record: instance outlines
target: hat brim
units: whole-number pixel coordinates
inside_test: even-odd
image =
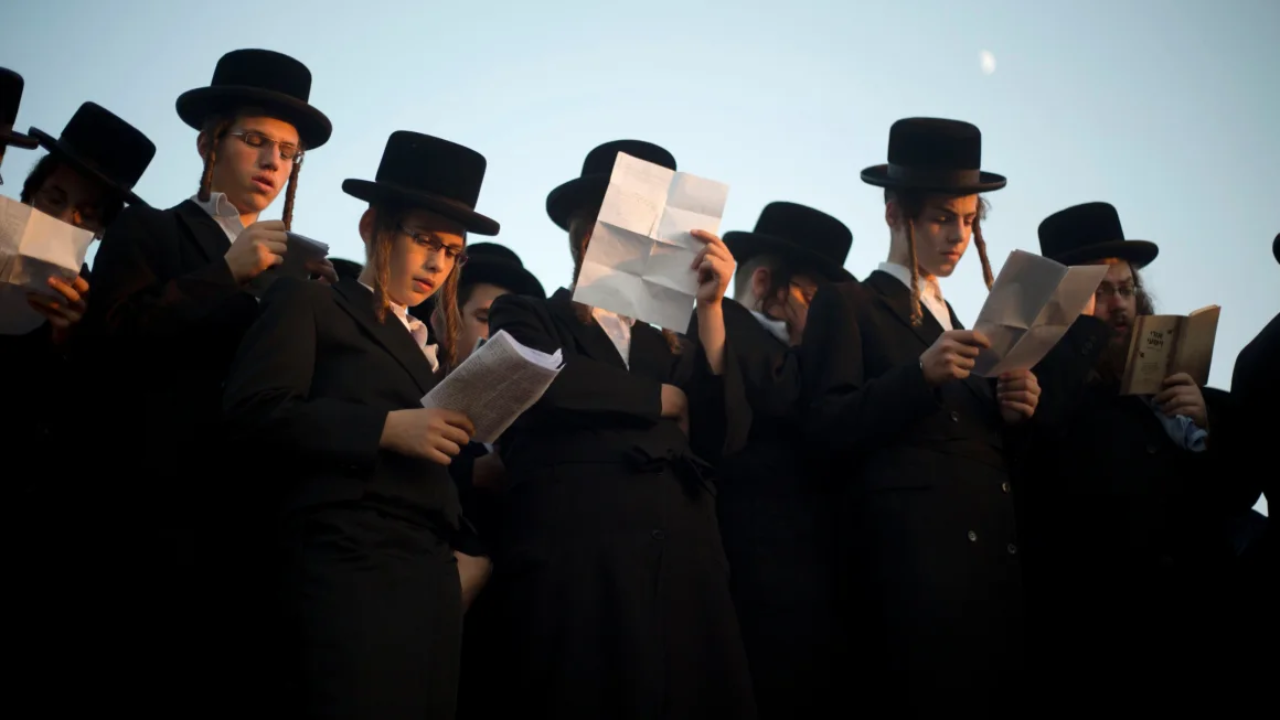
[[[956,194],[976,194],[995,191],[1004,188],[1007,184],[1007,178],[995,173],[980,171],[977,183],[950,184],[922,183],[906,181],[890,177],[888,163],[865,168],[861,173],[861,179],[867,184],[888,189],[899,190],[909,189],[917,191]]]
[[[463,268],[460,279],[460,285],[489,284],[509,291],[515,294],[546,299],[545,289],[533,274],[526,269],[510,262],[492,260],[481,257],[472,257]]]
[[[194,89],[183,93],[176,102],[177,113],[184,122],[195,129],[200,130],[208,118],[215,115],[231,112],[244,107],[261,107],[273,116],[294,126],[305,149],[310,150],[322,146],[329,140],[332,133],[332,125],[327,116],[309,104],[285,94],[247,86],[221,86]]]
[[[1277,262],[1280,263],[1280,235],[1279,233],[1273,241],[1273,254]]]
[[[554,189],[548,194],[546,204],[547,212],[552,221],[563,230],[568,231],[570,219],[573,213],[582,208],[602,204],[611,176],[600,174],[579,177],[564,183]]]
[[[831,259],[803,246],[798,245],[783,238],[750,232],[735,231],[724,234],[723,241],[733,255],[736,263],[740,266],[753,257],[763,254],[780,256],[802,267],[818,273],[828,282],[842,282],[855,279],[851,273]]]
[[[1150,264],[1158,256],[1159,248],[1155,243],[1142,240],[1117,240],[1087,246],[1056,255],[1049,258],[1064,265],[1077,265],[1114,258],[1126,261],[1136,268],[1141,268]]]
[[[7,146],[13,146],[25,149],[33,149],[37,147],[39,143],[36,138],[11,130],[0,130],[0,145]]]
[[[391,202],[398,205],[429,210],[462,224],[468,233],[486,236],[496,236],[500,229],[500,224],[494,220],[439,196],[428,194],[391,184],[357,179],[346,179],[342,186],[343,191],[352,196],[370,203]]]
[[[102,171],[94,164],[78,155],[73,149],[60,140],[43,131],[33,127],[29,131],[32,136],[37,139],[39,145],[60,161],[72,166],[79,172],[96,180],[106,187],[110,192],[123,198],[127,203],[145,206],[147,205],[132,189],[123,186]]]

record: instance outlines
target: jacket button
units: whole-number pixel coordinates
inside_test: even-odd
[[[1010,542],[1007,547],[1008,553],[1012,555],[1017,553],[1018,549],[1016,545]]]
[[[977,533],[972,530],[968,532],[968,539],[972,542],[977,542]]]
[[[1152,455],[1157,454],[1158,450],[1155,445],[1148,445],[1146,448],[1147,453]]]
[[[955,411],[950,412],[950,417],[952,421],[958,423],[959,421],[959,414]]]
[[[1007,481],[1001,483],[1001,488],[1004,493],[1010,493],[1010,485]]]
[[[651,535],[653,539],[661,541],[661,540],[665,539],[665,534],[662,530],[656,529],[651,531]]]

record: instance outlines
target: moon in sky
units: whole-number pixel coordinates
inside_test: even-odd
[[[989,75],[995,72],[996,66],[996,61],[994,56],[989,50],[982,50],[979,56],[981,69],[984,75]]]

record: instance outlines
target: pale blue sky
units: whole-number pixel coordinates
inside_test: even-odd
[[[0,20],[0,64],[22,73],[28,83],[17,125],[58,133],[80,102],[93,99],[144,130],[159,148],[137,191],[153,205],[172,206],[195,191],[200,167],[194,136],[173,111],[179,93],[208,83],[218,56],[233,48],[262,47],[293,54],[313,71],[312,102],[331,116],[335,129],[331,143],[309,155],[300,179],[294,229],[331,244],[335,256],[363,258],[355,224],[365,205],[340,191],[344,177],[373,178],[386,137],[398,128],[426,132],[471,146],[486,155],[490,164],[478,209],[503,223],[499,240],[516,250],[550,290],[566,283],[571,272],[566,239],[544,214],[546,192],[578,173],[585,152],[604,140],[633,137],[661,143],[676,155],[681,169],[730,184],[723,230],[750,229],[764,203],[781,199],[809,204],[837,216],[852,228],[856,240],[846,266],[860,278],[872,271],[888,252],[881,193],[858,180],[861,168],[885,160],[888,128],[895,119],[922,114],[974,121],[984,132],[984,167],[1010,177],[984,228],[996,270],[1013,248],[1037,251],[1036,226],[1046,215],[1074,203],[1102,199],[1117,205],[1129,237],[1157,241],[1163,253],[1146,275],[1161,312],[1185,313],[1213,302],[1224,307],[1210,382],[1228,388],[1235,354],[1280,308],[1280,272],[1269,247],[1280,226],[1280,44],[1280,3],[1273,0],[1077,0],[1072,2],[915,0],[881,2],[648,0],[632,3],[573,0],[485,2],[282,0],[199,2],[191,0],[18,0]],[[972,322],[986,294],[972,253],[942,289],[964,322]],[[39,153],[11,149],[5,159],[5,195],[17,196],[21,178]],[[983,75],[978,55],[985,48],[997,58],[995,73]]]

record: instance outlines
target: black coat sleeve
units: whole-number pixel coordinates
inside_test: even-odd
[[[1047,428],[1059,426],[1073,415],[1073,405],[1110,342],[1112,330],[1105,322],[1091,316],[1081,315],[1076,319],[1063,337],[1032,370],[1041,388],[1041,397],[1032,420],[1033,426]]]
[[[940,408],[938,394],[927,384],[918,360],[906,362],[874,378],[865,378],[862,333],[858,318],[858,303],[870,302],[855,281],[826,286],[819,289],[809,310],[800,356],[803,396],[807,412],[804,419],[805,436],[832,452],[862,452],[893,441],[913,423]]]
[[[621,425],[646,427],[657,423],[662,415],[661,383],[610,365],[566,351],[564,367],[543,396],[528,412],[547,422],[573,427],[615,423]],[[561,348],[552,328],[544,301],[508,294],[495,300],[490,309],[490,328],[492,335],[504,330],[523,345],[549,353]]]
[[[89,315],[96,331],[118,336],[172,336],[192,331],[195,323],[228,321],[242,313],[254,311],[255,299],[241,290],[224,259],[220,258],[197,270],[166,281],[161,280],[155,260],[173,251],[158,244],[177,241],[172,217],[163,211],[148,208],[130,207],[121,213],[105,234],[94,263]]]
[[[274,283],[263,299],[261,316],[245,335],[225,386],[224,407],[232,432],[251,447],[258,447],[277,455],[287,454],[292,461],[310,464],[332,464],[370,474],[376,467],[387,412],[363,404],[330,398],[311,398],[310,392],[319,338],[316,309],[322,303],[332,302],[329,288],[322,284],[283,278]]]

